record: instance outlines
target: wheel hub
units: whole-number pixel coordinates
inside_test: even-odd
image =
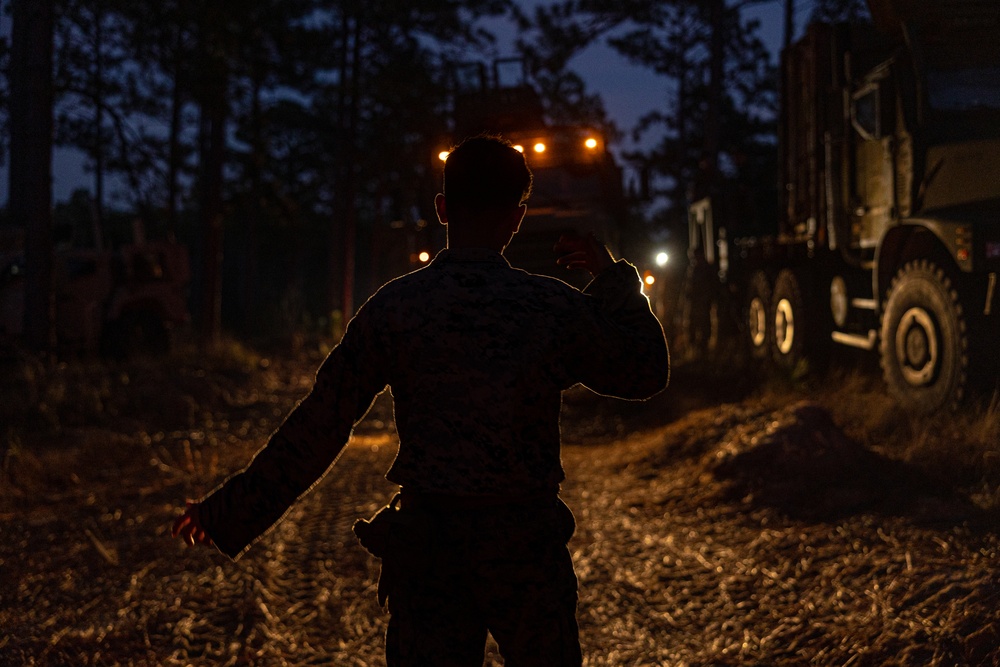
[[[776,306],[775,317],[775,338],[778,350],[783,354],[788,354],[791,350],[794,342],[795,330],[794,318],[792,305],[788,299],[781,299]]]
[[[763,302],[760,298],[756,297],[751,300],[748,310],[749,331],[752,344],[755,348],[759,348],[764,344],[766,336],[766,312]]]
[[[937,331],[931,316],[922,308],[914,307],[906,311],[902,317],[896,335],[895,346],[896,354],[904,379],[913,386],[925,386],[931,383],[935,376],[939,360]]]

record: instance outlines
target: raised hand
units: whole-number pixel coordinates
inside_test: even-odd
[[[571,269],[583,268],[595,277],[614,264],[614,258],[606,247],[591,233],[585,236],[573,233],[562,235],[554,246],[555,252],[564,253],[556,262]]]

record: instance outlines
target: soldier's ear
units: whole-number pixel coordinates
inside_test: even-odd
[[[438,219],[441,224],[446,225],[448,224],[445,196],[443,193],[438,193],[435,198],[435,206]]]
[[[520,226],[521,225],[526,214],[527,208],[526,204],[520,204],[518,207],[516,216],[514,219],[515,221],[512,232],[516,234],[519,230]]]

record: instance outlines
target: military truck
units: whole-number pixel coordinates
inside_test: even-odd
[[[973,372],[996,382],[1000,318],[997,279],[1000,268],[1000,39],[1000,4],[993,0],[869,0],[873,22],[809,26],[803,38],[783,52],[779,146],[779,212],[773,234],[750,232],[758,225],[715,197],[696,201],[690,208],[691,245],[718,276],[722,294],[730,294],[740,306],[740,330],[752,355],[789,369],[826,357],[834,343],[877,352],[887,387],[903,406],[922,412],[953,406],[961,399]]]
[[[456,77],[453,107],[454,129],[447,141],[454,142],[483,132],[500,133],[522,151],[533,174],[533,188],[526,216],[519,231],[505,251],[505,256],[513,266],[535,273],[554,276],[582,288],[591,277],[583,271],[569,271],[555,264],[558,254],[552,249],[559,237],[564,233],[593,234],[603,241],[617,254],[619,250],[621,230],[626,218],[621,171],[607,148],[603,134],[597,128],[578,125],[553,125],[546,122],[541,99],[534,87],[529,84],[524,61],[518,58],[495,60],[490,68],[481,63],[467,63]],[[513,76],[504,76],[505,68],[521,70]],[[448,155],[443,145],[438,155],[443,161]]]
[[[168,351],[174,330],[191,322],[186,300],[190,271],[187,248],[177,243],[161,240],[148,242],[140,232],[133,241],[114,250],[101,247],[57,247],[53,253],[53,283],[56,344],[59,352],[65,355],[100,353],[107,357],[123,359],[145,354],[157,355]],[[23,328],[24,288],[24,258],[21,239],[11,236],[5,243],[0,243],[0,346],[12,344],[21,337]]]

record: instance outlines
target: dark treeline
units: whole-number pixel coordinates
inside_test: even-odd
[[[86,156],[90,191],[56,208],[57,223],[73,223],[72,240],[98,247],[118,244],[140,219],[148,237],[182,242],[194,256],[191,307],[204,342],[214,342],[223,326],[244,335],[272,333],[309,326],[331,331],[382,281],[408,268],[410,250],[435,243],[431,200],[440,180],[436,149],[449,138],[451,97],[457,65],[498,55],[487,19],[509,15],[521,29],[517,48],[553,122],[586,122],[614,132],[600,101],[570,69],[572,56],[596,41],[606,43],[633,62],[664,77],[664,103],[629,130],[651,148],[625,156],[640,175],[633,192],[656,202],[651,225],[675,224],[703,171],[719,170],[754,187],[773,187],[775,92],[774,59],[759,37],[760,26],[744,20],[740,10],[758,0],[579,1],[554,3],[526,15],[513,0],[446,0],[412,3],[389,0],[7,0],[0,3],[13,28],[0,44],[4,108],[2,142],[12,177],[5,226],[23,229],[27,269],[25,339],[42,348],[50,342],[52,216],[50,159],[53,147],[73,148]],[[860,3],[823,0],[813,6],[823,19],[851,15]]]

